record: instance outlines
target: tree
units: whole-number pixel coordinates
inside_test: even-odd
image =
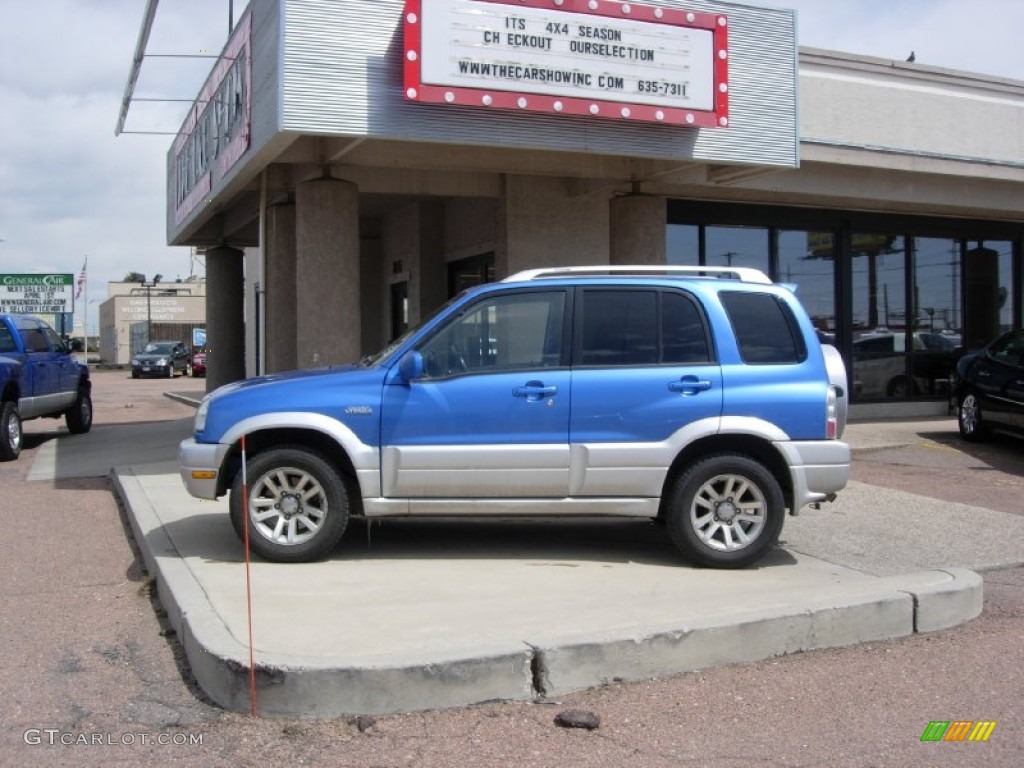
[[[135,271],[129,271],[121,281],[127,283],[146,283],[146,275]],[[163,274],[158,273],[153,276],[152,284],[155,285],[163,280]]]

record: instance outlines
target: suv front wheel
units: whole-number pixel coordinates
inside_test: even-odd
[[[324,558],[336,547],[346,529],[349,513],[349,491],[345,482],[331,464],[318,453],[295,445],[266,451],[249,460],[247,465],[248,493],[248,510],[243,510],[242,472],[236,474],[230,496],[230,517],[236,532],[244,540],[244,525],[248,524],[250,549],[266,559],[275,562],[306,562]]]
[[[784,519],[785,512],[783,495],[778,482],[763,465],[744,455],[720,454],[708,457],[691,466],[678,478],[670,492],[666,514],[667,525],[672,541],[685,557],[698,565],[720,568],[742,568],[755,562],[777,541]]]

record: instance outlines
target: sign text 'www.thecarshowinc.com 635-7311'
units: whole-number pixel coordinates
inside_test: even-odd
[[[728,19],[725,15],[601,0],[406,0],[404,15],[404,85],[406,98],[413,101],[707,127],[728,127]]]

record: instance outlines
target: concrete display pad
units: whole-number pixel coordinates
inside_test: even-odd
[[[908,635],[953,626],[981,613],[983,580],[973,571],[953,566],[882,576],[783,547],[772,552],[757,567],[737,572],[691,568],[679,559],[661,527],[642,521],[541,521],[390,520],[382,523],[353,522],[335,555],[323,563],[291,565],[252,562],[252,628],[257,687],[257,712],[263,716],[320,717],[444,708],[492,700],[541,698],[615,681],[646,679],[710,666]],[[227,518],[227,501],[205,502],[187,496],[173,462],[117,467],[111,475],[149,569],[200,686],[215,702],[231,710],[250,711],[248,625],[244,552]]]

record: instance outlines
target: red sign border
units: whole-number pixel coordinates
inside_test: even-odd
[[[554,114],[565,114],[610,119],[680,125],[691,127],[728,127],[729,121],[728,40],[728,17],[724,14],[700,12],[602,0],[476,0],[472,1],[568,12],[710,30],[713,35],[713,73],[714,109],[710,111],[678,108],[522,92],[501,91],[478,88],[436,86],[423,83],[421,69],[422,44],[421,25],[423,0],[406,0],[403,15],[404,32],[403,59],[404,96],[408,101]]]

